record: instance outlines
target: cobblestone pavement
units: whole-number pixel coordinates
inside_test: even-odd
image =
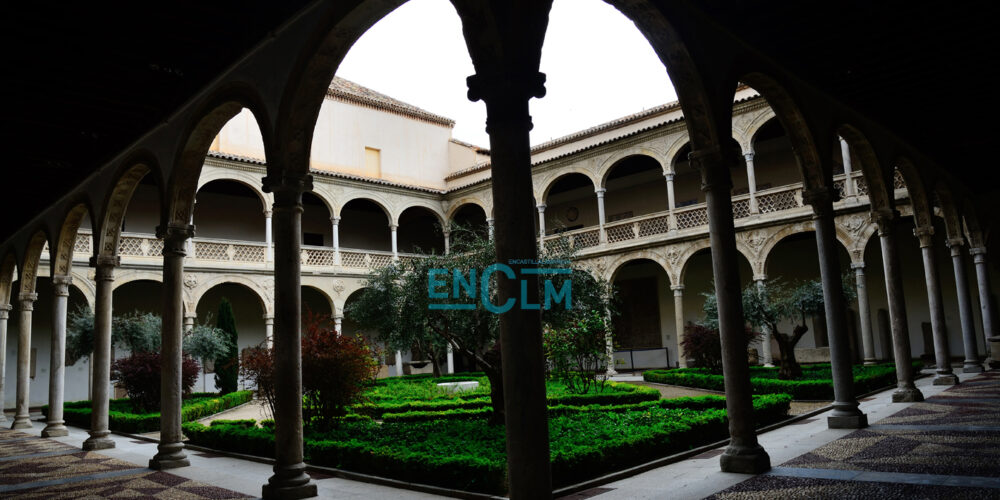
[[[804,498],[955,499],[1000,499],[1000,372],[986,372],[879,421],[786,462],[766,473],[749,479],[708,497],[713,500],[746,499]]]

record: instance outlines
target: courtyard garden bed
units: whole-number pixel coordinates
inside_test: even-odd
[[[782,380],[778,378],[778,368],[769,368],[757,366],[750,367],[751,384],[754,394],[788,394],[797,400],[832,400],[834,396],[830,364],[802,365],[802,376],[796,380]],[[643,372],[643,379],[648,382],[658,383],[718,391],[724,391],[724,377],[705,368],[680,368],[663,370],[651,370]],[[889,363],[870,366],[853,365],[854,384],[856,394],[862,394],[895,384],[896,380],[895,364]],[[914,370],[919,371],[923,366],[923,362],[913,362]]]
[[[485,377],[465,376],[482,382],[479,389],[464,393],[445,393],[435,389],[440,377],[402,377],[381,382],[366,394],[370,402],[353,407],[357,412],[344,418],[331,430],[318,431],[306,425],[305,450],[308,463],[396,479],[471,491],[500,494],[504,492],[506,461],[504,427],[488,424],[489,400]],[[724,397],[714,396],[660,400],[657,390],[628,384],[608,384],[602,393],[569,394],[560,383],[548,382],[550,448],[555,485],[565,486],[729,437]],[[273,421],[214,421],[209,427],[196,422],[184,423],[184,431],[192,444],[228,451],[268,457],[274,457]],[[754,396],[754,409],[758,427],[786,419],[791,396],[779,394]]]
[[[214,393],[194,393],[188,398],[183,400],[182,409],[182,422],[197,420],[251,401],[253,397],[252,391],[238,391],[221,396]],[[160,416],[159,412],[143,413],[135,413],[128,398],[110,400],[109,423],[110,430],[128,433],[141,433],[158,431],[160,423]],[[81,401],[64,403],[64,420],[70,424],[86,428],[90,428],[92,403],[89,399]],[[48,415],[48,405],[42,407],[42,413]]]

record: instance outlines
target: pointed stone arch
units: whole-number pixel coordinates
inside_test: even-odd
[[[50,248],[50,259],[53,276],[67,276],[71,275],[73,257],[77,244],[77,233],[86,216],[92,218],[92,212],[85,203],[78,203],[69,210],[63,220],[62,226],[59,232],[58,239],[55,246]]]
[[[963,234],[961,218],[952,188],[944,180],[939,179],[935,185],[934,190],[940,203],[941,212],[945,227],[947,240],[952,241],[959,241],[963,240]]]
[[[137,187],[145,176],[159,171],[154,157],[144,153],[140,153],[125,163],[112,188],[108,193],[103,209],[99,226],[95,228],[95,240],[94,257],[116,257],[118,253],[121,231],[127,208]]]
[[[22,257],[21,265],[19,267],[20,271],[19,282],[19,292],[22,294],[31,294],[36,293],[36,284],[41,257],[44,247],[49,243],[50,238],[44,229],[38,229],[29,240]],[[53,245],[49,244],[50,249]]]
[[[208,168],[199,176],[196,191],[196,195],[206,185],[212,182],[221,181],[232,182],[237,183],[250,189],[261,201],[262,211],[269,211],[273,202],[273,195],[270,193],[264,193],[262,189],[262,178],[258,177],[253,173],[239,170],[216,168]]]
[[[848,124],[841,124],[836,130],[838,135],[847,142],[852,152],[859,161],[859,167],[863,173],[863,177],[872,212],[884,212],[892,209],[895,205],[894,198],[888,187],[884,170],[872,145],[864,134],[858,128]]]
[[[8,305],[11,303],[12,285],[17,279],[17,257],[12,251],[8,250],[0,264],[0,305]]]
[[[925,186],[924,177],[920,171],[912,161],[905,157],[901,157],[892,164],[898,169],[904,180],[909,197],[916,228],[927,227],[933,227],[933,213],[928,192]]]
[[[744,121],[734,117],[733,138],[737,140],[743,153],[748,153],[753,151],[753,143],[759,130],[768,122],[776,117],[774,110],[769,106],[758,112],[754,113],[752,117],[748,120]]]

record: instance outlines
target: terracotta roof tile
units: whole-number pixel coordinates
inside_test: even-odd
[[[334,77],[327,91],[328,96],[339,98],[346,101],[404,115],[453,128],[455,123],[452,119],[435,114],[408,103],[403,102],[353,82],[340,77]]]

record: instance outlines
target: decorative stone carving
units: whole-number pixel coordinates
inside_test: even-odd
[[[344,291],[346,287],[344,283],[341,279],[334,279],[332,288],[334,291],[338,296]]]
[[[184,286],[190,290],[192,290],[196,288],[198,284],[198,279],[196,275],[192,274],[185,274],[184,281]]]

